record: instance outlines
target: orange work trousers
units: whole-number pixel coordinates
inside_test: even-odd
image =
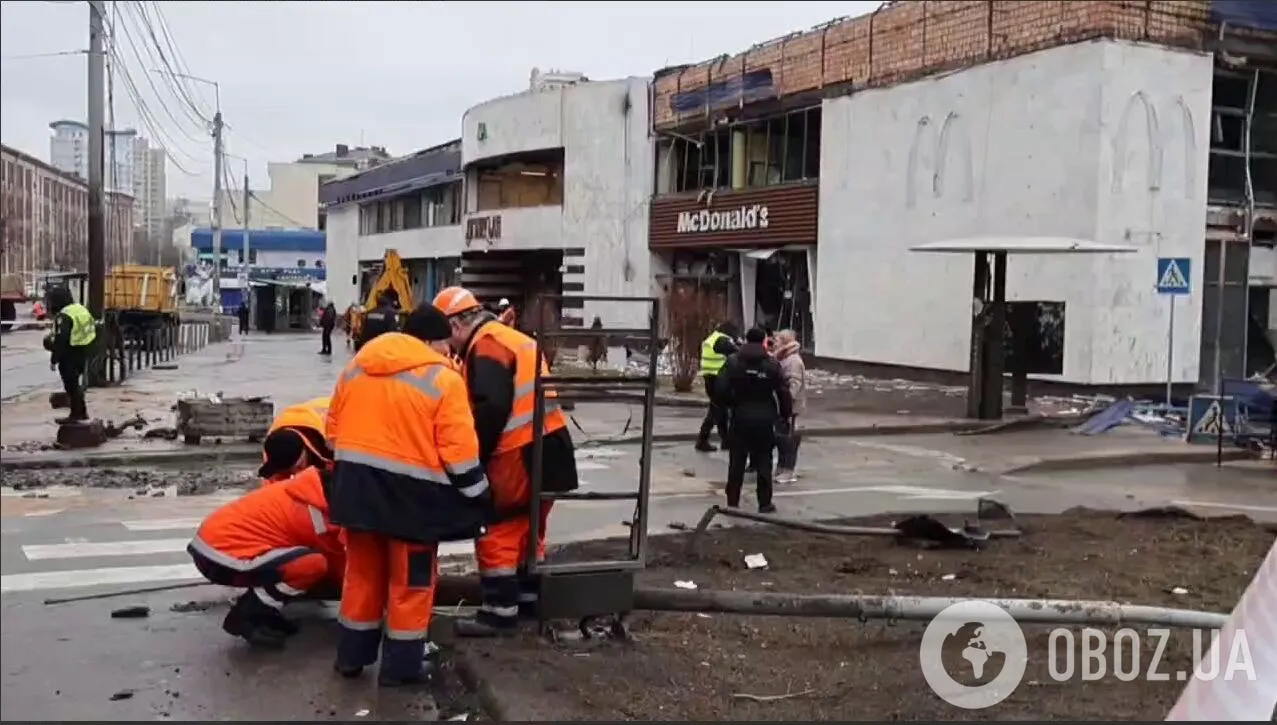
[[[528,615],[535,613],[539,581],[526,572],[531,518],[528,513],[511,515],[487,527],[487,533],[475,541],[475,551],[480,575],[482,598],[477,618],[480,622],[496,627],[515,627],[521,610]],[[493,488],[498,510],[516,508],[527,503],[530,493],[530,485],[521,449],[494,456],[487,468],[488,479]],[[545,559],[545,541],[552,502],[546,501],[541,504],[536,552],[537,562]]]
[[[346,530],[347,552],[339,619],[342,632],[338,647],[337,664],[340,669],[351,669],[369,666],[377,661],[379,648],[382,662],[380,674],[382,678],[409,680],[421,674],[434,599],[437,574],[436,546],[407,542],[374,533]]]
[[[331,575],[328,557],[315,550],[293,548],[270,552],[245,561],[211,548],[201,538],[187,548],[197,569],[209,582],[219,585],[252,589],[263,603],[280,610],[284,604],[307,593]]]

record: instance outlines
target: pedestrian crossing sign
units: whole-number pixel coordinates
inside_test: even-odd
[[[1220,438],[1231,439],[1234,432],[1234,418],[1237,414],[1236,402],[1230,398],[1221,399],[1213,396],[1194,396],[1190,399],[1189,412],[1189,423],[1186,441],[1193,443],[1212,443]]]
[[[1157,258],[1157,290],[1159,294],[1180,295],[1187,295],[1190,291],[1189,275],[1191,268],[1191,258]]]

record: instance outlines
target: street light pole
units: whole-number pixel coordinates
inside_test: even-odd
[[[214,149],[213,214],[211,226],[213,265],[214,273],[211,281],[215,306],[221,307],[221,291],[220,287],[221,271],[223,215],[223,193],[222,184],[224,153],[224,145],[223,136],[224,126],[220,103],[220,86],[216,81],[192,75],[154,69],[152,72],[201,83],[212,87],[215,95],[215,111],[211,126]]]

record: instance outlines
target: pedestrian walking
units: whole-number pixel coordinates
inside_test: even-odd
[[[792,399],[793,416],[788,425],[789,434],[778,438],[778,459],[775,479],[777,483],[791,483],[797,480],[796,467],[798,451],[801,441],[801,435],[799,422],[806,410],[805,363],[801,354],[801,346],[793,330],[786,329],[776,333],[774,355],[780,367],[783,379]]]
[[[772,476],[773,452],[778,436],[788,435],[788,422],[793,418],[792,401],[778,362],[762,346],[767,334],[756,326],[748,331],[744,345],[728,359],[716,381],[718,399],[727,411],[729,460],[726,494],[728,507],[739,508],[744,476],[750,466],[756,471],[758,509],[760,513],[772,513],[776,510],[772,502]]]
[[[332,335],[333,331],[336,326],[338,317],[335,304],[330,301],[322,310],[319,317],[321,332],[321,355],[332,355]]]

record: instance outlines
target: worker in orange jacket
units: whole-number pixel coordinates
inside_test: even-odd
[[[379,684],[396,685],[425,680],[424,657],[433,605],[438,542],[470,539],[480,534],[491,512],[489,483],[479,463],[479,448],[464,382],[446,354],[450,329],[444,317],[430,305],[423,305],[408,316],[402,332],[385,332],[365,344],[341,375],[331,400],[326,429],[335,458],[330,499],[333,520],[347,529],[347,562],[339,619],[342,632],[334,668],[345,677],[355,677],[381,657]]]
[[[265,484],[284,480],[312,465],[326,470],[331,467],[332,453],[327,444],[324,430],[330,401],[329,397],[319,397],[286,408],[274,419],[263,444],[264,461],[258,472]]]
[[[464,361],[463,371],[471,401],[482,463],[491,483],[495,517],[484,536],[476,540],[476,557],[480,572],[483,600],[475,618],[456,621],[457,634],[464,636],[496,636],[516,631],[519,614],[534,615],[540,582],[526,571],[529,552],[534,385],[537,373],[549,374],[544,360],[537,360],[535,340],[500,322],[480,305],[473,293],[459,286],[441,290],[433,304],[450,319],[452,344]],[[549,391],[544,416],[542,491],[568,493],[579,486],[573,445],[564,414]],[[535,555],[539,561],[546,555],[544,545],[551,505],[547,500],[541,507]]]
[[[233,604],[222,625],[230,635],[241,637],[254,646],[279,647],[298,627],[281,613],[285,603],[317,589],[339,590],[345,559],[340,530],[330,522],[323,478],[329,474],[311,467],[286,480],[254,490],[214,511],[204,520],[187,549],[200,573],[212,583],[247,589]]]

